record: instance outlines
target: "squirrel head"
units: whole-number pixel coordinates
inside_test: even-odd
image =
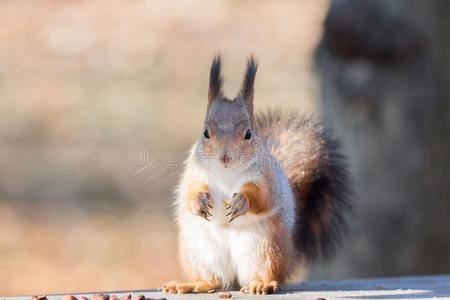
[[[221,73],[221,58],[218,54],[214,59],[210,71],[207,112],[202,133],[199,144],[201,153],[211,159],[220,166],[227,168],[239,167],[246,166],[257,153],[257,151],[261,144],[257,135],[253,110],[254,82],[257,69],[257,64],[253,56],[249,56],[241,89],[237,96],[232,99],[225,97],[222,91],[223,79]]]

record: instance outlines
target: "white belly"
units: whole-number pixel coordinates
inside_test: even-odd
[[[243,230],[234,226],[224,226],[218,223],[209,222],[197,216],[185,215],[180,218],[180,228],[182,248],[184,252],[184,257],[188,262],[190,266],[195,268],[193,273],[203,278],[210,278],[212,274],[218,276],[223,280],[225,285],[230,285],[236,280],[241,284],[249,283],[257,275],[262,275],[258,269],[261,265],[261,259],[263,255],[265,237],[264,226],[257,222],[253,222],[250,228]]]

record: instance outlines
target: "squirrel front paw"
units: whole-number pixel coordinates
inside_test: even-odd
[[[191,208],[193,213],[207,220],[207,221],[211,221],[209,219],[212,215],[209,210],[213,208],[212,204],[212,200],[209,192],[199,192],[196,200],[191,202]]]
[[[229,222],[231,222],[238,217],[244,215],[248,212],[249,208],[249,204],[247,199],[246,199],[242,193],[234,193],[232,198],[232,202],[226,208],[228,212],[226,215],[230,217]]]

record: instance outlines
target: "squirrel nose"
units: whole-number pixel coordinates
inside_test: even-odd
[[[231,155],[226,152],[224,153],[220,156],[220,161],[221,161],[223,165],[227,167],[231,161],[232,159]]]

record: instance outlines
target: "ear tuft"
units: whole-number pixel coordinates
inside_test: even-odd
[[[253,53],[248,59],[243,83],[240,91],[240,95],[248,104],[252,106],[254,91],[254,83],[258,65],[253,55]]]
[[[210,103],[219,96],[223,95],[222,94],[222,88],[223,80],[221,74],[221,56],[222,55],[218,54],[214,57],[211,67],[210,72],[209,84],[208,101]]]

